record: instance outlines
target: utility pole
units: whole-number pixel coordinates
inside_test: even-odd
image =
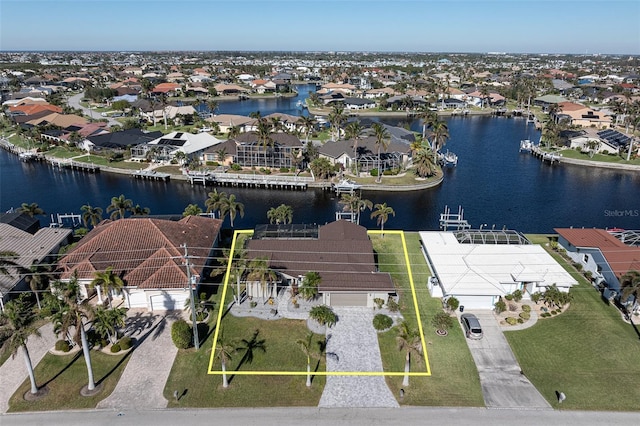
[[[187,279],[187,285],[189,286],[190,300],[190,305],[192,317],[192,322],[194,346],[197,351],[199,348],[199,340],[197,328],[197,322],[195,304],[195,283],[193,282],[196,277],[192,277],[191,272],[191,267],[189,262],[188,249],[185,242],[182,246],[184,249],[184,263],[186,267]]]

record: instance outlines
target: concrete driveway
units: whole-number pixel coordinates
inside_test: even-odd
[[[552,409],[549,404],[521,371],[520,367],[492,311],[488,310],[469,311],[465,309],[465,313],[472,313],[478,317],[483,330],[484,337],[480,340],[474,340],[466,339],[478,370],[486,408],[537,409]]]

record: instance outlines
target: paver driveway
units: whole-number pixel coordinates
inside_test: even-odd
[[[335,307],[334,310],[338,316],[338,322],[331,328],[327,330],[327,371],[366,372],[383,371],[376,331],[373,327],[372,322],[374,314],[371,308],[347,307]],[[399,407],[398,403],[387,386],[383,376],[327,376],[326,384],[319,403],[319,407]]]

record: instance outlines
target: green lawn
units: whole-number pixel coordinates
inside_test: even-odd
[[[260,407],[283,406],[317,406],[325,383],[325,377],[319,376],[313,378],[311,389],[306,387],[306,374],[297,376],[265,375],[233,375],[233,371],[237,369],[244,371],[291,371],[306,372],[306,358],[295,341],[304,337],[308,330],[304,321],[283,319],[272,321],[253,318],[238,318],[226,313],[221,324],[226,339],[235,339],[240,347],[240,339],[250,340],[255,330],[259,330],[258,339],[265,339],[266,352],[256,351],[252,363],[244,362],[240,367],[244,352],[236,353],[227,368],[230,383],[227,389],[222,388],[222,375],[207,374],[213,341],[213,330],[196,353],[195,349],[180,350],[177,355],[163,394],[169,401],[169,407]],[[324,359],[319,365],[312,359],[312,370],[325,371]],[[216,359],[212,371],[221,371],[220,363]],[[183,396],[177,402],[173,396],[176,390]],[[217,314],[210,321],[210,326],[214,327]],[[227,302],[231,300],[231,292],[227,292]],[[324,336],[317,335],[315,340],[320,341]],[[215,306],[220,306],[218,294]]]
[[[426,285],[430,272],[421,252],[418,233],[405,233],[410,262],[412,270],[432,375],[428,377],[410,377],[410,387],[405,388],[405,396],[401,404],[412,405],[445,406],[483,406],[484,402],[481,391],[478,373],[460,327],[457,322],[446,337],[438,337],[430,322],[434,313],[442,309],[441,299],[430,297]],[[404,317],[415,328],[417,323],[400,237],[387,234],[384,238],[372,237],[377,254],[380,270],[390,272],[400,295],[400,303]],[[385,371],[404,371],[404,354],[397,350],[395,338],[396,332],[392,330],[378,336]],[[386,377],[389,387],[394,395],[399,395],[403,376]],[[412,367],[412,371],[425,371],[425,366],[422,362],[418,367]]]
[[[561,260],[564,267],[580,280],[580,285],[572,289],[573,300],[568,310],[559,316],[541,320],[533,327],[525,330],[504,333],[526,375],[544,396],[553,396],[557,390],[564,392],[568,398],[559,405],[554,397],[549,397],[549,401],[555,408],[585,410],[637,410],[640,397],[640,388],[637,384],[637,379],[640,375],[640,344],[639,335],[634,326],[625,323],[617,309],[603,301],[599,293],[589,284],[565,260]],[[545,236],[528,237],[534,242],[545,242]],[[551,253],[558,259],[557,253]]]
[[[64,356],[58,356],[47,353],[35,369],[35,375],[38,386],[46,385],[49,393],[37,401],[29,402],[24,400],[23,395],[30,390],[29,380],[27,379],[10,399],[9,403],[11,412],[24,411],[41,411],[79,409],[95,408],[98,402],[110,395],[117,383],[129,359],[128,354],[120,355],[109,355],[96,351],[91,351],[91,356],[95,382],[103,387],[99,393],[90,397],[84,397],[80,395],[81,388],[87,384],[87,373],[85,361],[81,351],[75,354]]]
[[[626,157],[624,159],[618,155],[613,155],[595,154],[592,158],[588,155],[580,152],[573,149],[566,149],[559,151],[563,156],[567,158],[584,160],[598,162],[602,162],[623,164],[640,165],[640,158],[632,159],[630,161],[626,161]]]

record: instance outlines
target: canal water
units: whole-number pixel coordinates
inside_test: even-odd
[[[444,149],[455,153],[459,156],[458,167],[446,168],[444,183],[438,187],[416,192],[386,192],[364,191],[362,196],[377,204],[385,202],[397,212],[389,220],[385,228],[412,230],[438,229],[439,215],[447,205],[455,212],[462,205],[467,220],[475,227],[490,227],[515,229],[523,232],[540,233],[552,232],[554,227],[618,227],[628,229],[640,229],[640,174],[636,172],[616,171],[563,164],[551,166],[527,154],[519,153],[520,139],[539,140],[539,133],[522,119],[489,117],[454,117],[447,120],[451,137]],[[192,186],[182,181],[159,182],[141,181],[128,176],[105,173],[91,174],[75,171],[59,170],[40,163],[21,163],[16,156],[0,150],[0,210],[5,211],[24,202],[36,202],[48,213],[79,213],[81,206],[88,203],[105,209],[112,197],[123,194],[137,204],[151,209],[152,214],[180,214],[188,204],[195,203],[203,207],[207,194],[213,187]],[[245,206],[245,217],[236,219],[236,227],[247,228],[267,221],[266,210],[283,203],[293,206],[295,223],[325,223],[335,218],[335,213],[341,206],[333,193],[315,189],[291,191],[233,188],[222,188],[223,191],[234,193]],[[376,228],[367,211],[360,222],[365,226]],[[419,123],[411,123],[412,128],[419,129]],[[46,225],[49,220],[43,217],[41,222]],[[274,111],[264,110],[264,115]]]

